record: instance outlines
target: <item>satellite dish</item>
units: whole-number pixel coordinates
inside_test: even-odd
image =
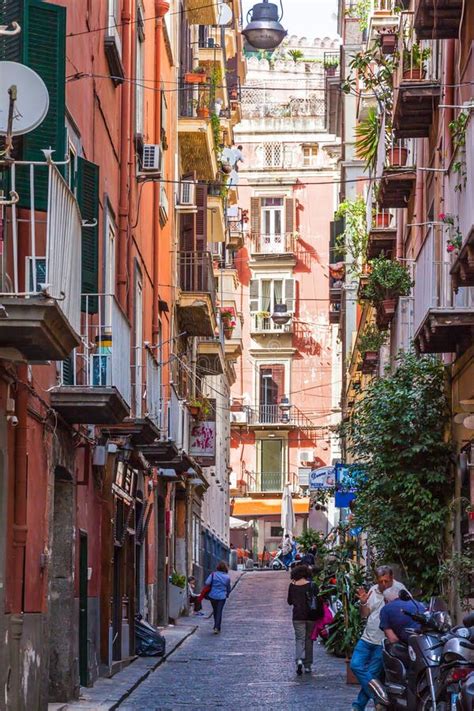
[[[13,110],[12,135],[18,135],[25,134],[37,128],[46,117],[49,107],[49,95],[45,84],[41,77],[30,68],[18,62],[0,61],[0,135],[6,135],[7,131],[10,102],[9,88],[16,85],[16,99]]]
[[[220,3],[218,11],[218,26],[225,26],[230,24],[233,18],[233,13],[231,7],[224,3]]]

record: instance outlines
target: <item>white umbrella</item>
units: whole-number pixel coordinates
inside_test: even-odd
[[[230,527],[230,529],[246,529],[250,527],[250,522],[231,516],[230,517],[229,521]]]
[[[293,507],[293,503],[289,485],[286,484],[283,490],[281,508],[281,526],[284,532],[284,535],[288,533],[291,537],[296,527],[296,521]]]

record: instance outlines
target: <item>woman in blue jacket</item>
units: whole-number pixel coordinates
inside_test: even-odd
[[[230,593],[231,589],[230,578],[228,574],[228,569],[227,565],[224,561],[220,561],[216,567],[216,571],[209,576],[205,582],[205,585],[211,588],[208,595],[212,605],[214,617],[214,634],[220,633],[221,629],[222,616],[223,610],[226,600]]]

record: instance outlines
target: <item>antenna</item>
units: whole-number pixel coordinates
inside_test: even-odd
[[[46,117],[49,107],[49,96],[47,88],[41,77],[30,68],[20,63],[8,61],[0,61],[0,135],[11,136],[26,134],[38,127]]]

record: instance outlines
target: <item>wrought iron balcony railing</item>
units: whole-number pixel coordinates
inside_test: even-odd
[[[186,252],[180,251],[177,256],[178,264],[178,272],[179,288],[184,292],[191,292],[206,293],[210,295],[214,308],[216,304],[216,283],[213,271],[211,254],[208,252]]]

